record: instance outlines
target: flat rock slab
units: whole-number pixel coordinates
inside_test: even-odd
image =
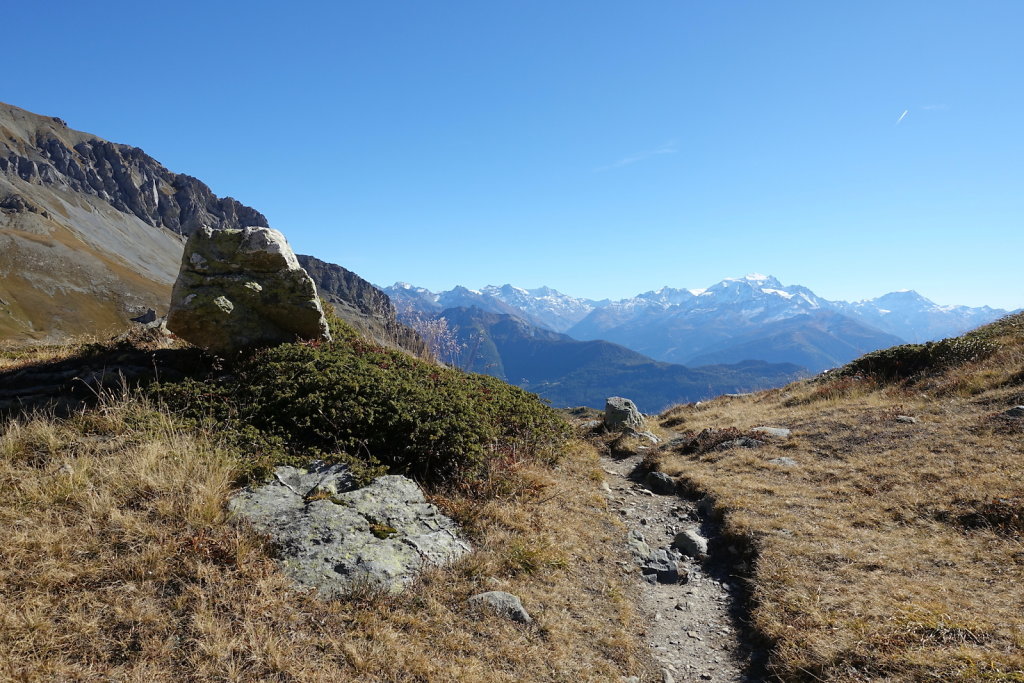
[[[787,438],[791,436],[791,430],[783,427],[759,426],[751,429],[750,431],[770,436],[782,438]]]
[[[400,591],[428,565],[448,564],[470,551],[470,546],[462,537],[456,524],[425,500],[419,487],[409,478],[393,475],[379,477],[366,487],[352,490],[352,478],[343,466],[327,467],[317,463],[305,468],[280,467],[275,470],[274,480],[264,486],[243,490],[229,501],[229,510],[250,521],[256,529],[268,535],[278,547],[280,564],[285,572],[300,585],[316,588],[323,598],[338,597],[363,586],[394,592]]]

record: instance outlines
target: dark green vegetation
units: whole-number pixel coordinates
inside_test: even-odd
[[[305,462],[311,455],[348,461],[369,476],[383,469],[429,481],[448,482],[478,477],[497,463],[536,458],[552,459],[567,435],[567,425],[557,413],[532,394],[497,379],[436,365],[364,340],[342,322],[332,324],[336,342],[325,344],[290,344],[259,350],[233,361],[228,371],[201,378],[153,385],[151,391],[183,418],[214,422],[240,444],[248,444],[254,469],[293,460],[290,453],[300,453]]]
[[[800,376],[801,368],[791,364],[748,361],[731,365],[716,365],[693,368],[657,361],[619,345],[603,341],[577,341],[566,335],[535,327],[513,316],[485,312],[475,308],[454,308],[442,313],[465,347],[458,364],[472,371],[486,373],[527,388],[560,407],[582,405],[603,408],[606,397],[616,395],[629,396],[644,412],[655,412],[677,403],[706,399],[723,393],[744,392],[782,385]]]
[[[868,353],[836,371],[837,376],[859,376],[885,382],[899,381],[944,371],[967,363],[982,360],[998,350],[994,340],[1007,335],[1024,333],[1024,319],[1019,315],[1012,315],[960,336],[922,344],[906,344]]]

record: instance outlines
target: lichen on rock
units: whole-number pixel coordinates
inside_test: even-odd
[[[394,592],[400,591],[428,565],[445,565],[471,551],[456,523],[426,501],[418,485],[406,477],[394,475],[380,476],[364,488],[354,489],[354,479],[345,466],[314,463],[305,468],[279,467],[275,469],[274,480],[265,485],[244,490],[229,501],[229,509],[269,536],[277,546],[282,569],[298,584],[314,588],[325,598],[338,597],[358,588],[369,587]]]
[[[283,234],[270,228],[248,227],[240,230],[203,227],[193,233],[186,244],[180,271],[174,286],[167,328],[189,342],[217,353],[229,354],[246,348],[302,340],[330,340],[330,333],[313,281],[301,267]]]

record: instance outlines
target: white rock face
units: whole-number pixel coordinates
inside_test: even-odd
[[[330,334],[313,281],[300,266],[285,237],[274,229],[258,227],[217,230],[205,227],[193,233],[186,244],[180,271],[174,286],[167,324],[169,330],[191,343],[219,354],[229,354],[245,348],[289,342],[299,339],[330,341]]]

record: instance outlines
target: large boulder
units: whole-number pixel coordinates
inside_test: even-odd
[[[604,423],[606,428],[612,431],[619,431],[631,428],[640,432],[645,423],[643,416],[632,401],[626,398],[618,397],[611,397],[606,399],[606,403],[604,415]]]
[[[280,563],[285,573],[300,585],[314,588],[325,598],[338,597],[363,586],[396,593],[414,579],[425,566],[446,564],[469,552],[471,548],[462,538],[456,523],[426,501],[419,487],[407,477],[391,475],[379,477],[366,487],[355,489],[349,471],[342,465],[327,466],[315,463],[305,468],[277,467],[271,483],[242,491],[229,501],[229,509],[269,536],[278,548]]]
[[[204,227],[194,232],[186,243],[180,271],[174,286],[167,324],[168,329],[187,341],[216,353],[229,354],[245,348],[303,340],[330,340],[330,335],[314,282],[300,265],[282,233],[269,228],[219,229]]]

